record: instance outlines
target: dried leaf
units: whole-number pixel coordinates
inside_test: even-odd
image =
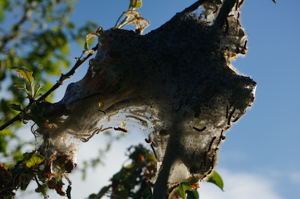
[[[145,28],[149,26],[150,24],[150,22],[146,19],[142,17],[141,16],[140,12],[139,12],[135,10],[129,10],[125,12],[124,11],[123,16],[125,13],[126,17],[125,20],[124,20],[118,25],[116,25],[116,28],[122,29],[124,27],[129,24],[134,25],[136,25],[135,31],[139,33],[141,35]]]
[[[89,50],[88,47],[88,40],[91,38],[96,37],[97,39],[98,35],[97,33],[89,33],[85,38],[85,43],[84,48],[86,53],[94,53],[92,51],[94,50]]]

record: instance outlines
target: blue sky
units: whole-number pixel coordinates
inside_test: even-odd
[[[214,185],[207,183],[200,183],[200,197],[204,199],[222,198],[229,199],[267,198],[278,199],[300,197],[300,159],[299,155],[300,149],[299,145],[300,135],[299,127],[300,117],[300,54],[300,18],[299,14],[300,2],[295,0],[286,1],[278,0],[276,5],[270,0],[245,0],[241,15],[241,22],[248,36],[248,54],[244,57],[239,57],[232,65],[243,75],[251,76],[257,83],[256,100],[252,108],[226,133],[227,139],[221,146],[218,162],[216,169],[224,179],[224,193]],[[125,153],[125,148],[132,144],[143,143],[144,135],[137,132],[133,132],[117,143],[106,158],[106,166],[88,172],[87,181],[81,182],[79,173],[70,175],[73,181],[73,195],[74,199],[87,197],[92,192],[98,192],[101,187],[109,183],[108,181],[112,174],[118,171],[125,158],[121,155]],[[113,27],[120,14],[128,8],[128,0],[79,0],[72,15],[72,19],[79,26],[89,19],[106,29]],[[194,0],[143,0],[143,7],[139,10],[143,17],[147,18],[152,24],[143,32],[145,33],[157,28],[177,13],[196,1]],[[78,164],[84,159],[97,156],[98,146],[105,142],[103,137],[99,135],[83,145],[78,155]],[[81,79],[87,70],[87,63],[79,69],[74,77],[55,93],[55,97],[57,101],[61,99],[67,84]],[[83,48],[76,44],[72,44],[70,60],[75,56],[79,56]],[[57,194],[53,193],[51,198],[57,198]],[[27,128],[25,133],[29,136],[30,132]],[[30,198],[37,197],[34,193]]]

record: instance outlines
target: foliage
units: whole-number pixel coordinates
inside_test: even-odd
[[[215,171],[211,174],[211,175],[207,181],[208,182],[210,182],[216,185],[223,191],[223,188],[224,184],[222,179],[220,175]]]
[[[27,101],[23,91],[17,88],[27,89],[23,85],[25,80],[31,80],[25,77],[27,75],[32,76],[26,70],[34,74],[35,81],[39,83],[34,91],[30,88],[31,98],[35,97],[39,88],[42,93],[48,90],[52,85],[50,77],[60,75],[61,70],[69,68],[70,62],[67,58],[71,41],[78,41],[91,30],[95,30],[96,26],[93,22],[88,22],[82,27],[76,28],[75,23],[70,21],[69,17],[73,10],[76,0],[47,0],[43,1],[39,0],[15,0],[13,1],[5,0],[0,1],[0,24],[2,24],[0,30],[0,89],[2,93],[6,93],[6,96],[1,99],[0,106],[1,125],[12,119],[16,112],[14,111],[21,111]],[[16,149],[21,149],[25,142],[15,134],[16,129],[20,127],[20,123],[16,123],[13,128],[6,129],[0,133],[0,155],[3,161],[12,165],[19,159],[11,158],[19,151],[13,150],[6,150],[7,143],[14,141],[18,143]],[[22,73],[23,80],[18,78],[9,71],[9,67]],[[17,17],[12,17],[17,12],[19,13]],[[13,86],[22,84],[22,86]],[[52,96],[47,99],[51,100]],[[18,100],[18,104],[14,103]]]
[[[136,146],[132,146],[127,149],[128,153],[127,152],[128,159],[126,162],[130,161],[130,163],[122,167],[120,171],[113,175],[114,176],[110,179],[111,183],[108,185],[101,188],[97,194],[92,194],[87,198],[92,199],[99,199],[105,196],[111,198],[115,198],[126,199],[130,197],[139,199],[142,198],[148,199],[152,198],[151,185],[150,179],[154,177],[157,171],[156,160],[152,152],[151,152],[141,144]],[[174,188],[173,194],[172,198],[195,199],[199,199],[199,195],[197,191],[199,187],[199,183],[191,184],[188,182],[182,182],[179,186]],[[214,171],[207,181],[215,184],[223,190],[223,182],[221,178],[218,173]]]
[[[100,189],[100,191],[96,194],[92,194],[87,198],[92,199],[100,199],[105,195],[111,198],[127,199],[129,197],[138,199],[143,198],[147,199],[152,197],[151,189],[147,182],[150,179],[155,176],[156,170],[156,160],[153,154],[147,149],[142,145],[134,146],[128,148],[128,153],[127,155],[131,163],[125,166],[123,165],[121,169],[118,173],[114,174],[111,180],[111,184],[107,185]]]
[[[40,155],[34,151],[35,152],[28,153],[24,153],[23,155],[24,157],[23,162],[24,162],[26,167],[29,168],[37,164],[41,163],[44,159],[44,157]]]
[[[190,183],[188,182],[184,182],[180,184],[176,191],[176,194],[179,196],[183,199],[199,199],[199,195],[197,191],[197,190],[194,189],[199,188],[198,184],[196,185],[190,185]]]

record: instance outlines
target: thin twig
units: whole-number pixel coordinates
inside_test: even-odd
[[[74,66],[72,68],[69,72],[65,74],[61,74],[61,76],[60,78],[55,85],[39,98],[37,101],[40,102],[44,100],[54,91],[62,85],[65,80],[70,78],[70,76],[74,75],[79,66],[80,66],[89,58],[94,54],[92,53],[88,53],[84,58],[80,59],[78,59]],[[21,120],[20,113],[19,114],[0,127],[0,131],[4,130],[6,128],[15,122]],[[33,102],[30,102],[25,109],[29,109]],[[96,51],[98,48],[98,44],[91,50]]]

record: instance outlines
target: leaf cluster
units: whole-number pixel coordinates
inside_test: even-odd
[[[63,196],[67,195],[68,198],[71,198],[70,194],[71,188],[71,183],[66,174],[62,173],[53,173],[52,169],[64,167],[66,171],[70,164],[69,160],[63,156],[55,157],[54,155],[52,161],[49,162],[44,156],[40,155],[38,151],[33,151],[23,154],[23,159],[17,162],[13,169],[5,168],[0,162],[0,174],[4,177],[0,177],[0,196],[8,198],[13,198],[15,194],[13,191],[19,189],[26,190],[29,185],[34,179],[38,187],[35,190],[35,192],[43,194],[46,199],[48,197],[46,193],[48,189],[54,189],[59,195]],[[67,179],[69,183],[69,185],[65,192],[63,189],[63,177]]]
[[[123,165],[119,172],[114,174],[109,185],[105,186],[96,194],[92,194],[87,198],[92,199],[99,199],[106,195],[111,198],[117,198],[121,199],[134,198],[139,199],[141,198],[148,199],[152,198],[152,192],[148,182],[151,178],[155,176],[156,170],[156,160],[153,154],[147,149],[142,145],[136,145],[128,148],[127,152],[128,160],[130,163],[126,165]]]
[[[11,1],[7,0],[0,0],[0,7],[0,92],[5,94],[0,100],[0,125],[4,124],[13,118],[17,111],[22,111],[26,105],[26,99],[36,99],[38,92],[43,93],[47,91],[52,87],[51,76],[57,76],[61,74],[61,70],[69,68],[70,62],[67,57],[69,53],[70,43],[75,40],[81,45],[85,35],[98,27],[92,22],[88,22],[84,25],[80,27],[76,27],[75,23],[71,21],[69,16],[73,12],[75,0],[15,0]],[[21,158],[18,151],[6,149],[8,143],[14,141],[17,143],[16,150],[23,146],[24,141],[17,136],[14,132],[22,125],[19,123],[15,123],[13,128],[6,129],[0,133],[0,157],[6,157],[2,161],[12,165]],[[14,73],[10,72],[10,68],[17,70],[22,78],[17,78]],[[39,83],[34,86],[32,74],[34,74],[34,80]],[[52,95],[50,95],[47,100],[51,101]],[[13,158],[17,153],[19,158]],[[23,85],[27,82],[27,86]]]
[[[117,21],[114,28],[118,28],[121,29],[130,24],[133,25],[137,26],[136,27],[134,31],[139,34],[142,35],[144,29],[150,25],[150,22],[146,19],[142,17],[141,16],[140,12],[136,10],[142,6],[142,0],[130,0],[130,4],[128,10],[122,13],[122,14]]]

